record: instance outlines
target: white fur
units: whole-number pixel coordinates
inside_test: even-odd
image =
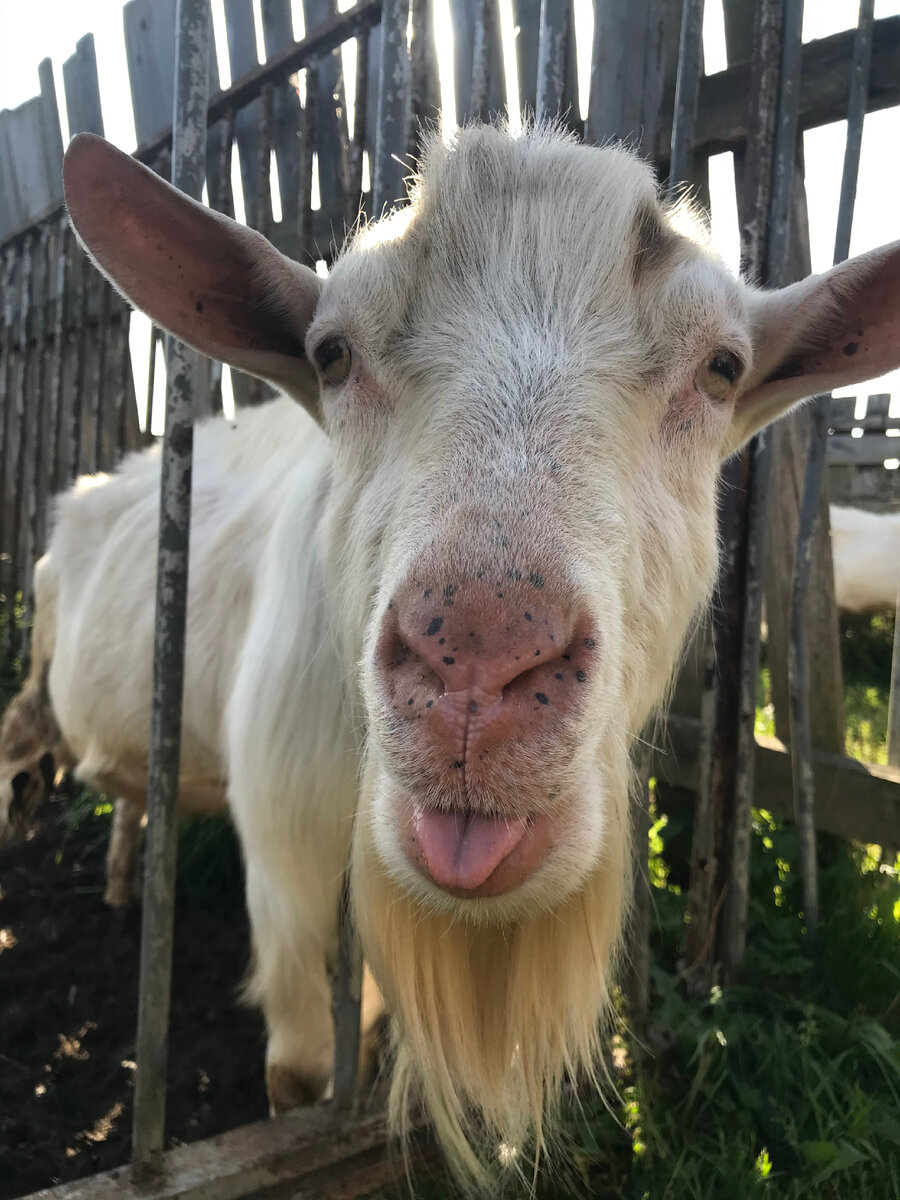
[[[875,513],[851,507],[830,505],[830,524],[836,600],[840,611],[852,613],[871,612],[893,613],[896,607],[898,588],[900,584],[900,513]]]
[[[185,791],[214,794],[224,779],[243,846],[255,952],[250,990],[267,1014],[270,1097],[278,1108],[326,1086],[332,1051],[326,968],[334,954],[340,879],[352,847],[354,899],[364,947],[396,1021],[400,1043],[393,1112],[401,1125],[409,1087],[423,1096],[460,1178],[483,1189],[486,1175],[472,1143],[480,1137],[541,1145],[567,1071],[592,1070],[627,902],[629,749],[665,693],[689,625],[709,595],[717,564],[715,504],[719,461],[761,423],[751,388],[766,385],[766,420],[778,412],[776,360],[753,365],[768,302],[722,269],[689,211],[665,211],[648,167],[623,150],[584,148],[543,129],[516,140],[496,129],[475,128],[431,147],[408,209],[357,235],[326,283],[306,342],[310,358],[326,337],[346,337],[353,355],[350,377],[320,393],[324,432],[285,399],[242,415],[236,432],[215,421],[197,430],[190,578],[183,768]],[[478,568],[512,579],[539,573],[550,593],[598,632],[600,650],[554,740],[520,739],[502,748],[504,767],[471,803],[512,816],[548,813],[557,833],[545,859],[526,883],[491,899],[461,900],[441,891],[411,866],[401,846],[417,736],[393,718],[374,656],[393,598],[422,572],[439,587],[471,588]],[[129,460],[115,477],[65,498],[49,555],[57,618],[49,681],[53,706],[80,773],[100,786],[126,794],[146,765],[158,459],[152,452]],[[779,341],[791,351],[790,322],[812,343],[816,288],[812,284],[779,309]],[[708,388],[708,366],[724,351],[740,360],[744,374],[723,396]],[[440,785],[422,785],[430,802],[442,803]],[[803,392],[793,366],[789,399]]]

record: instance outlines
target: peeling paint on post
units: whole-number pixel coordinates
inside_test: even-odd
[[[195,355],[172,338],[168,346],[168,376],[161,484],[153,686],[148,785],[148,828],[144,886],[136,1082],[133,1136],[133,1168],[136,1178],[158,1169],[163,1148],[177,827],[176,819],[181,743],[181,727],[191,494]],[[176,23],[176,72],[173,129],[172,181],[178,188],[199,199],[204,179],[209,79],[209,9],[207,0],[178,0]]]

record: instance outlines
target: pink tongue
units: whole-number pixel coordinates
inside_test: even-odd
[[[439,887],[468,891],[480,887],[521,841],[527,830],[527,819],[491,818],[463,812],[430,810],[416,807],[413,817],[414,833],[429,874]]]

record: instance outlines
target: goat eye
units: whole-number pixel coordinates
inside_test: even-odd
[[[698,370],[695,381],[698,388],[713,399],[723,400],[727,398],[742,371],[742,364],[735,354],[725,350],[719,350]]]
[[[338,385],[344,382],[349,375],[351,364],[351,352],[348,342],[341,335],[327,338],[319,344],[314,353],[315,360],[322,375],[326,382],[333,385]]]

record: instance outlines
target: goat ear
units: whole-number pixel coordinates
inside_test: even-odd
[[[895,242],[775,292],[750,292],[749,299],[755,362],[751,374],[739,390],[727,451],[734,451],[755,432],[784,413],[799,400],[874,377],[900,367],[900,242]]]
[[[189,198],[131,157],[96,135],[80,134],[73,139],[64,158],[64,187],[69,215],[77,236],[98,268],[130,302],[150,316],[157,324],[200,351],[269,382],[296,398],[319,421],[318,382],[305,354],[305,336],[320,296],[321,282],[314,272],[281,255],[264,237]]]

